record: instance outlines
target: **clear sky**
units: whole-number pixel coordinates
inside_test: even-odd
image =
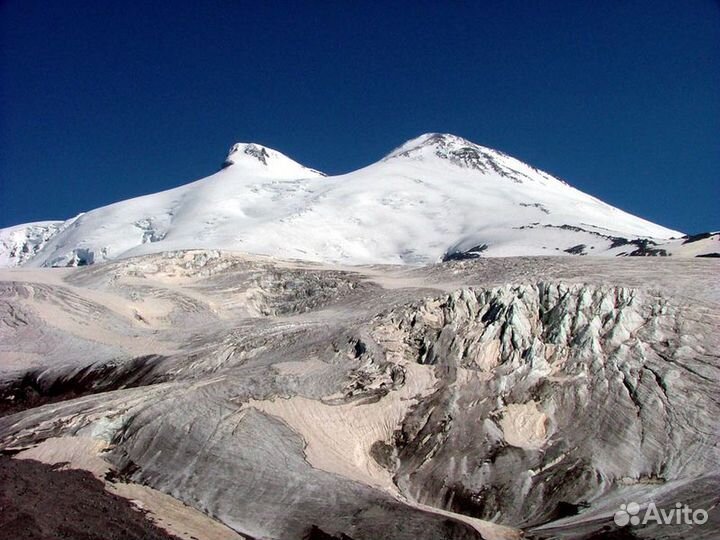
[[[561,0],[391,1],[261,1],[3,0],[0,9],[0,226],[45,219],[62,219],[111,202],[180,185],[215,172],[234,141],[258,142],[274,148],[307,165],[335,175],[372,163],[408,139],[429,131],[449,132],[509,153],[621,208],[664,225],[691,233],[720,228],[720,4],[712,0]]]

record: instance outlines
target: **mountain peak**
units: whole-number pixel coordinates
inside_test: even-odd
[[[442,133],[430,132],[422,135],[408,142],[416,141],[419,145],[428,146],[435,146],[446,147],[450,146],[457,147],[468,146],[477,147],[480,146],[460,136],[448,133]]]
[[[326,175],[318,171],[304,166],[278,151],[257,143],[250,143],[238,142],[232,146],[222,166],[223,170],[229,168],[233,171],[242,172],[260,176],[270,176],[282,178],[299,178]]]
[[[231,149],[228,156],[228,160],[234,155],[240,153],[254,158],[261,162],[263,165],[267,165],[267,161],[270,156],[268,149],[264,146],[253,143],[236,143]]]
[[[462,137],[447,133],[431,133],[424,134],[408,141],[385,157],[382,161],[391,161],[397,159],[403,159],[427,163],[446,163],[458,168],[473,171],[507,180],[521,184],[528,182],[534,183],[539,182],[544,185],[555,183],[567,183],[498,150],[476,144]]]
[[[462,137],[447,133],[433,133],[426,133],[408,141],[396,149],[383,159],[387,160],[398,158],[410,158],[416,160],[425,160],[430,157],[436,157],[448,160],[456,165],[471,168],[479,168],[480,165],[501,155],[498,151],[478,145]]]

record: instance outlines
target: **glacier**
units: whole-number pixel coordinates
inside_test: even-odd
[[[716,260],[679,258],[520,257],[462,260],[424,266],[400,265],[343,266],[211,250],[190,250],[138,256],[80,267],[0,269],[0,454],[93,473],[111,491],[137,501],[158,524],[181,537],[189,529],[200,539],[423,539],[618,538],[713,538],[718,528],[720,381],[720,297]],[[612,514],[629,500],[671,509],[677,501],[710,510],[710,521],[701,527],[652,525],[621,529]]]

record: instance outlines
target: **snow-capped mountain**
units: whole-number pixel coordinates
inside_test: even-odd
[[[345,264],[386,263],[424,264],[441,260],[485,256],[554,255],[701,255],[718,251],[718,234],[694,241],[680,233],[631,215],[577,190],[566,183],[505,154],[452,135],[432,133],[408,141],[380,161],[362,169],[339,176],[327,176],[262,145],[241,142],[233,146],[220,171],[208,177],[174,189],[112,204],[80,215],[68,221],[35,223],[0,230],[0,266],[74,266],[156,252],[197,248],[207,248]]]

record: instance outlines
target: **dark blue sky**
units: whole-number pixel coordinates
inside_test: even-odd
[[[375,161],[406,140],[427,131],[451,132],[509,153],[623,209],[687,233],[720,228],[720,5],[714,0],[582,0],[438,2],[143,1],[65,1],[6,0],[0,4],[0,226],[42,219],[61,219],[118,200],[179,185],[216,171],[233,141],[255,141],[271,146],[307,165],[331,173],[346,172]]]

